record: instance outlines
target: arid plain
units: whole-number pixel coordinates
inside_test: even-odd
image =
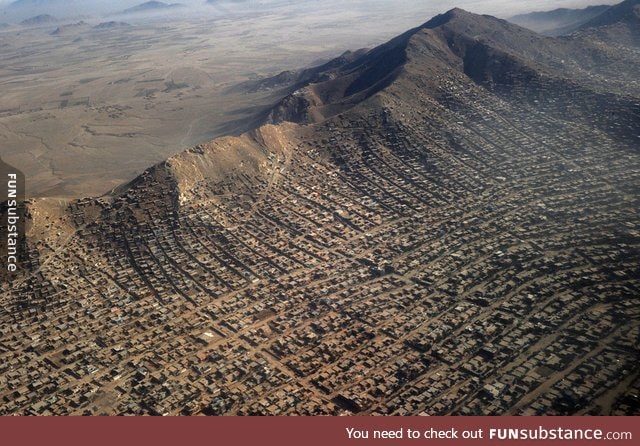
[[[0,106],[0,157],[27,174],[27,192],[28,196],[70,198],[100,195],[131,179],[148,167],[185,148],[224,134],[238,134],[250,127],[252,119],[279,99],[267,91],[249,93],[230,88],[246,80],[314,64],[338,55],[344,50],[374,45],[383,41],[413,23],[411,9],[385,22],[384,30],[366,25],[384,11],[342,13],[319,12],[306,21],[301,19],[304,14],[293,7],[262,12],[217,16],[164,18],[151,21],[127,21],[87,19],[85,24],[73,20],[33,27],[11,26],[0,31],[0,87],[3,91]]]

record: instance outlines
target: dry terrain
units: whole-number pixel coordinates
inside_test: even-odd
[[[248,79],[274,74],[287,69],[297,69],[337,55],[348,49],[375,45],[415,23],[411,8],[391,18],[375,7],[365,12],[319,10],[311,16],[307,10],[290,6],[249,14],[222,15],[212,12],[207,16],[132,22],[132,27],[118,22],[100,26],[96,18],[79,24],[73,21],[30,27],[13,25],[0,29],[0,157],[27,174],[28,196],[79,197],[100,195],[133,178],[147,167],[194,144],[225,134],[239,133],[250,128],[257,113],[276,100],[268,90],[253,94],[227,91],[230,87]],[[383,26],[371,28],[369,20],[378,20]]]
[[[499,20],[454,9],[367,52],[348,53],[318,69],[292,73],[244,85],[258,94],[284,80],[295,84],[254,130],[199,144],[149,168],[132,181],[99,198],[62,201],[50,198],[30,201],[29,268],[0,292],[0,414],[75,415],[179,414],[296,415],[345,414],[405,415],[486,414],[640,414],[640,305],[640,102],[637,22],[622,9],[617,21],[568,38],[547,38]]]

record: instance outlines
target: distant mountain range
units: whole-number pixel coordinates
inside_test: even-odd
[[[616,25],[623,23],[625,24],[640,25],[640,0],[626,0],[609,8],[602,13],[591,19],[582,25],[581,28],[598,27]]]
[[[23,20],[20,24],[24,26],[37,26],[50,24],[55,23],[58,21],[55,17],[47,14],[42,14]]]
[[[541,11],[518,15],[509,18],[509,21],[537,32],[550,35],[561,35],[572,31],[576,29],[581,25],[596,17],[609,9],[609,5],[599,5],[597,6],[592,6],[582,9],[574,9],[560,8],[549,11]]]
[[[126,9],[121,13],[126,14],[135,13],[150,12],[161,11],[169,9],[182,8],[186,6],[179,3],[174,3],[170,4],[158,1],[149,1],[140,4],[136,6]]]
[[[89,28],[89,26],[85,21],[80,21],[80,22],[62,25],[56,28],[51,34],[58,36],[76,32],[85,29]]]
[[[540,33],[552,36],[566,35],[582,28],[591,28],[620,23],[621,21],[631,23],[638,21],[640,0],[628,0],[612,6],[606,5],[589,6],[583,9],[574,9],[560,8],[549,11],[535,12],[513,16],[508,21]]]
[[[167,3],[159,1],[150,1],[138,4],[135,0],[87,0],[83,1],[77,0],[17,0],[7,4],[0,5],[0,13],[5,21],[17,23],[33,16],[46,14],[60,18],[68,19],[72,18],[76,19],[89,16],[101,16],[113,14],[135,14],[147,12],[151,13],[185,6],[177,3]],[[201,1],[204,6],[204,0]]]
[[[132,25],[128,23],[124,22],[111,21],[107,22],[103,22],[95,26],[94,25],[94,29],[99,30],[103,30],[116,28],[131,27]]]

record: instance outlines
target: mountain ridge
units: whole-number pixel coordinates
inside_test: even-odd
[[[103,197],[57,203],[50,199],[31,203],[31,271],[10,285],[0,284],[0,338],[9,388],[0,389],[0,414],[207,415],[547,415],[627,413],[637,347],[633,342],[640,330],[636,307],[640,237],[638,218],[640,108],[634,51],[624,43],[583,34],[553,40],[496,19],[453,10],[366,52],[347,53],[315,70],[262,82],[266,87],[292,82],[294,109],[276,103],[281,118],[238,136],[219,138],[174,155]],[[37,368],[43,378],[34,382],[31,372]],[[595,392],[581,385],[591,378]]]
[[[508,19],[512,23],[531,29],[542,34],[553,36],[568,34],[578,29],[580,26],[609,9],[611,5],[595,5],[580,9],[559,8],[549,11],[539,11],[513,16]]]
[[[284,72],[272,78],[247,83],[240,88],[268,88],[291,82],[294,91],[286,96],[266,112],[256,129],[242,136],[224,138],[222,145],[228,149],[235,142],[245,144],[250,140],[259,145],[254,138],[265,128],[275,128],[286,123],[303,124],[318,124],[347,111],[388,88],[401,76],[410,78],[416,74],[408,72],[416,67],[421,84],[438,100],[439,86],[433,81],[454,69],[482,87],[513,82],[503,75],[508,72],[505,67],[511,65],[511,69],[521,75],[520,82],[558,74],[552,72],[559,67],[548,65],[547,49],[555,42],[565,43],[574,41],[543,36],[502,19],[486,15],[476,15],[459,8],[453,8],[371,50],[348,51],[320,66],[303,70],[297,73]],[[213,141],[187,150],[149,168],[153,170],[170,168],[173,162],[181,166],[184,156],[201,155],[220,146]],[[140,179],[138,178],[115,189],[120,194]],[[209,160],[203,163],[211,169],[215,165]],[[531,61],[545,63],[541,66],[530,65]],[[218,176],[223,176],[223,170],[216,169]],[[228,169],[233,164],[223,163]]]
[[[585,23],[580,27],[581,29],[614,25],[621,22],[625,22],[635,24],[640,24],[640,0],[625,0],[622,2],[612,6],[602,13]]]
[[[548,66],[529,65],[533,59],[545,61],[543,50],[558,39],[542,36],[501,19],[488,16],[479,16],[455,7],[373,49],[346,53],[316,68],[304,70],[295,77],[284,76],[296,86],[294,91],[266,112],[261,124],[251,131],[238,137],[227,137],[194,147],[172,157],[144,172],[144,178],[154,171],[169,175],[178,191],[176,206],[189,201],[190,191],[197,182],[223,181],[227,173],[235,170],[235,164],[239,159],[251,175],[263,177],[265,154],[276,147],[264,143],[275,139],[264,137],[264,133],[273,136],[285,128],[283,135],[294,135],[298,125],[317,125],[346,113],[353,108],[365,107],[368,100],[376,102],[378,93],[393,94],[394,81],[402,78],[425,89],[436,103],[442,99],[442,87],[435,79],[446,77],[454,69],[468,87],[492,88],[496,84],[508,87],[504,95],[513,95],[512,88],[532,82],[556,82],[559,89],[576,87],[555,73],[547,71]],[[525,94],[522,99],[531,102],[538,101],[542,91],[533,91]],[[118,195],[126,194],[129,187],[139,183],[139,178],[116,189]],[[628,106],[631,111],[624,119],[632,119],[639,111],[630,100]],[[602,96],[602,104],[615,99],[611,96]],[[584,90],[582,94],[597,95],[595,91]],[[518,73],[518,79],[514,81],[509,73]],[[280,82],[271,78],[260,83]],[[604,128],[611,124],[604,120],[600,125]],[[234,145],[238,150],[237,156],[232,155]]]
[[[503,20],[488,16],[479,16],[457,8],[439,15],[380,46],[343,63],[338,59],[315,69],[308,69],[293,82],[296,88],[279,103],[267,116],[266,122],[273,123],[288,121],[307,123],[315,122],[345,110],[381,90],[394,80],[407,60],[407,47],[411,43],[424,47],[419,51],[437,65],[444,62],[463,71],[479,82],[491,82],[491,69],[485,62],[502,60],[505,64],[517,64],[512,69],[525,72],[531,70],[552,76],[568,78],[578,73],[586,83],[596,70],[602,70],[603,75],[613,75],[600,61],[604,58],[616,58],[610,52],[606,53],[595,43],[576,37],[569,39],[557,39],[541,35]],[[602,78],[590,81],[592,88],[599,89]],[[278,79],[271,78],[272,84],[278,84]],[[493,71],[500,70],[499,64],[493,67]],[[585,45],[589,50],[577,51]]]

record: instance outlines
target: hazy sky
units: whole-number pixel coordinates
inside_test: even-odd
[[[560,7],[574,8],[597,4],[615,4],[617,0],[487,0],[345,0],[339,4],[346,9],[352,9],[365,6],[389,8],[389,14],[405,8],[417,12],[422,11],[426,13],[437,12],[443,12],[456,6],[464,8],[474,12],[490,14],[506,17],[517,13],[553,9]],[[29,13],[37,14],[41,12],[56,13],[61,17],[67,16],[75,11],[85,14],[92,10],[96,13],[103,14],[107,12],[114,12],[143,2],[145,0],[23,0],[21,1],[39,5]],[[222,9],[229,8],[250,8],[256,11],[274,6],[284,7],[288,5],[298,7],[306,3],[312,8],[320,7],[325,4],[335,7],[335,2],[331,0],[249,0],[234,3],[227,0],[219,0]],[[165,0],[166,3],[179,2],[193,7],[204,5],[205,0]],[[56,4],[64,6],[56,10],[46,10],[46,4]],[[0,0],[0,7],[4,9],[14,0]],[[15,15],[6,11],[2,15],[8,18],[9,14]]]

